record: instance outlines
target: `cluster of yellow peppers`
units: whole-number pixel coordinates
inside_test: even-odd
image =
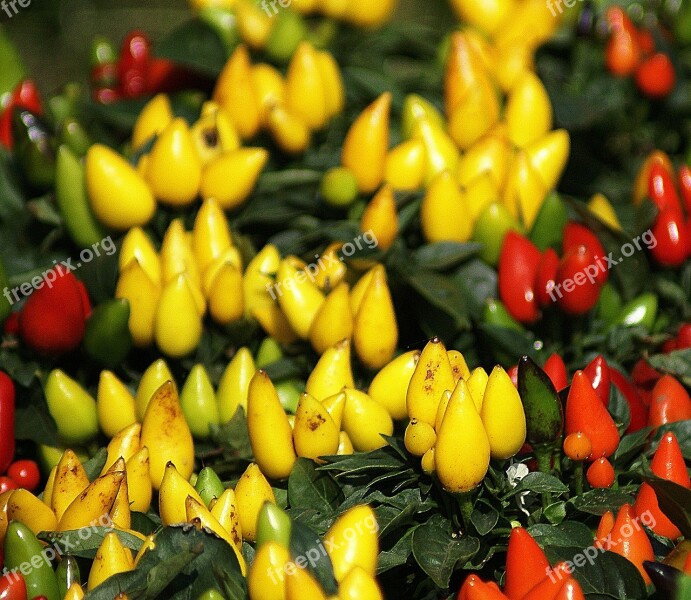
[[[311,549],[309,556],[292,557],[286,544],[278,540],[269,540],[258,545],[253,564],[249,570],[247,582],[250,600],[260,600],[272,598],[282,598],[286,600],[326,600],[327,595],[319,583],[306,568],[309,562],[316,560],[315,554],[329,555],[338,588],[337,596],[328,596],[342,600],[383,600],[383,596],[375,577],[379,550],[377,521],[373,509],[367,505],[357,505],[340,515],[315,548]]]
[[[327,17],[344,21],[362,27],[377,27],[388,21],[396,7],[398,0],[383,0],[379,3],[366,0],[270,0],[264,2],[252,0],[189,0],[190,6],[196,10],[211,7],[218,7],[234,11],[239,32],[243,40],[254,48],[261,49],[266,45],[275,24],[273,18],[283,10],[293,10],[304,15],[313,14],[321,14]]]
[[[405,400],[410,421],[405,431],[404,442],[408,451],[421,458],[422,469],[430,475],[433,471],[446,490],[456,493],[468,492],[481,483],[487,472],[491,458],[505,460],[515,455],[522,448],[526,435],[526,421],[521,399],[509,376],[501,366],[496,366],[489,376],[481,366],[470,372],[461,353],[454,350],[447,351],[442,342],[434,337],[424,348],[410,377]]]
[[[197,213],[192,232],[187,232],[181,220],[177,218],[170,223],[158,252],[144,231],[138,227],[131,228],[124,238],[119,258],[119,274],[115,297],[128,299],[130,306],[129,328],[135,346],[145,347],[155,342],[166,355],[176,357],[184,356],[197,347],[203,331],[202,320],[207,311],[215,322],[225,325],[241,319],[244,315],[242,260],[240,253],[233,243],[227,219],[219,203],[212,199],[206,199]]]
[[[242,139],[252,138],[262,129],[267,130],[280,150],[290,154],[300,154],[309,146],[312,131],[323,129],[332,118],[343,110],[345,95],[340,69],[332,55],[327,51],[315,49],[309,42],[303,41],[297,47],[289,63],[285,79],[275,67],[265,63],[252,65],[247,47],[241,44],[234,51],[219,75],[212,98],[230,119]]]
[[[343,340],[325,351],[307,380],[305,391],[300,397],[295,415],[287,415],[272,382],[264,371],[257,371],[250,381],[247,399],[247,422],[252,450],[257,464],[267,476],[273,479],[288,478],[297,457],[317,458],[323,456],[373,450],[387,444],[381,434],[393,435],[393,420],[385,405],[372,395],[356,389],[352,374],[350,344],[348,340]],[[387,390],[379,389],[378,394],[386,395]]]
[[[265,148],[240,147],[240,140],[230,117],[212,100],[202,106],[200,117],[191,127],[180,117],[175,117],[168,96],[160,93],[144,105],[133,130],[132,149],[140,153],[136,167],[115,151],[101,144],[94,144],[87,152],[85,160],[85,176],[87,193],[93,213],[102,224],[114,230],[125,230],[148,223],[154,215],[158,201],[173,207],[187,206],[197,201],[197,197],[215,199],[221,207],[227,210],[235,208],[244,202],[253,189],[269,155]],[[152,139],[153,143],[148,153],[144,151]]]

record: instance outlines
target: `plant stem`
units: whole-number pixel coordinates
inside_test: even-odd
[[[546,446],[536,447],[535,449],[535,453],[538,465],[539,472],[550,474],[551,470],[552,450],[551,446],[547,445]],[[543,509],[547,508],[552,502],[552,498],[551,493],[545,492],[541,494]]]
[[[464,533],[469,532],[471,521],[471,517],[473,510],[472,491],[456,494],[456,497],[460,511],[463,524],[463,529]]]
[[[575,469],[575,486],[576,494],[580,496],[583,492],[584,484],[584,474],[583,461],[577,461]]]

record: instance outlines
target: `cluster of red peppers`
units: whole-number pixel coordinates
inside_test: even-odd
[[[11,94],[7,96],[6,102],[0,107],[1,111],[0,116],[0,144],[10,150],[13,148],[12,123],[13,115],[15,109],[26,109],[37,115],[42,115],[43,108],[39,92],[35,84],[32,80],[28,79],[19,82]]]
[[[614,5],[608,8],[606,18],[610,32],[605,51],[605,62],[609,72],[618,77],[627,77],[633,75],[637,88],[646,96],[653,99],[665,98],[673,89],[676,82],[676,74],[672,62],[667,54],[657,49],[654,36],[649,29],[636,27],[622,7]]]
[[[597,303],[601,290],[608,278],[608,265],[604,258],[606,254],[602,245],[595,234],[584,225],[569,221],[564,228],[562,238],[562,253],[561,258],[552,247],[542,252],[525,236],[513,231],[507,232],[502,245],[498,269],[498,289],[500,298],[511,317],[523,324],[532,324],[538,320],[543,309],[555,302],[567,314],[580,315],[590,311]]]
[[[126,35],[122,43],[119,54],[108,39],[99,37],[93,42],[90,79],[93,99],[101,103],[108,103],[121,99],[135,98],[162,92],[173,92],[195,84],[195,76],[183,67],[169,60],[152,56],[152,43],[144,31],[135,30]]]
[[[652,152],[644,162],[637,176],[637,182],[634,192],[634,202],[639,203],[646,194],[659,210],[651,230],[657,242],[649,251],[660,265],[671,267],[679,267],[691,254],[691,168],[687,165],[682,165],[676,173],[669,157],[663,152],[657,150]]]

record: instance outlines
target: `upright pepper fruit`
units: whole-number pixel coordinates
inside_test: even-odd
[[[590,380],[594,389],[604,406],[608,407],[610,392],[610,370],[605,359],[602,355],[597,355],[583,370]]]
[[[524,356],[519,359],[518,368],[518,391],[525,411],[527,426],[526,441],[532,445],[537,451],[540,446],[555,444],[561,436],[564,418],[561,402],[554,386],[545,372],[528,356]]]
[[[15,388],[12,379],[4,372],[0,370],[0,473],[4,473],[12,462],[15,450],[14,425],[15,403]]]
[[[672,375],[664,375],[657,382],[653,388],[651,398],[649,413],[648,425],[652,427],[657,427],[669,423],[691,419],[691,399],[688,393],[682,385]]]
[[[127,355],[132,345],[132,337],[129,330],[128,323],[130,316],[129,300],[116,298],[106,301],[95,308],[86,323],[84,338],[84,348],[89,355],[101,364],[111,367],[118,365]]]
[[[14,139],[12,129],[12,116],[15,109],[26,109],[38,115],[42,114],[42,105],[38,90],[33,81],[28,79],[18,83],[14,89],[0,117],[0,144],[11,150],[14,144]],[[4,105],[0,102],[0,106]]]
[[[511,600],[520,600],[536,585],[543,580],[550,566],[544,551],[540,548],[528,531],[521,527],[515,527],[511,532],[509,538],[506,561],[506,574],[504,588],[504,594]]]
[[[21,565],[31,561],[42,553],[43,547],[34,534],[27,526],[17,521],[10,523],[7,529],[4,545],[4,566],[11,572],[14,568],[18,571]],[[45,596],[47,600],[59,600],[59,591],[56,576],[49,562],[42,560],[38,567],[33,566],[24,577],[29,597],[34,598],[41,595]]]
[[[513,231],[509,231],[505,236],[499,260],[498,275],[498,287],[501,300],[506,306],[511,316],[523,323],[534,323],[540,315],[534,288],[541,256],[536,246],[525,237]]]

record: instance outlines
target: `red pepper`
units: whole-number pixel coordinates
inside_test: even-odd
[[[0,370],[0,473],[5,473],[14,458],[15,446],[14,427],[15,405],[15,387],[11,378],[4,372]]]
[[[0,477],[0,494],[12,489],[17,489],[17,485],[15,481],[9,477],[4,475]]]
[[[570,578],[565,582],[555,598],[555,600],[585,600],[585,596],[579,583],[574,578]]]
[[[546,555],[527,530],[521,527],[515,527],[511,532],[509,538],[506,561],[506,574],[504,588],[504,594],[511,600],[521,600],[530,590],[544,579],[550,567]]]
[[[550,379],[557,391],[561,391],[568,386],[568,373],[564,362],[561,356],[554,352],[546,361],[543,369]]]
[[[686,323],[681,325],[677,335],[676,344],[677,348],[680,349],[691,348],[691,323]]]
[[[607,41],[605,49],[605,63],[609,71],[614,75],[618,77],[623,77],[631,75],[639,64],[641,59],[641,51],[638,36],[627,31],[615,31]]]
[[[458,593],[457,600],[507,600],[507,596],[504,595],[495,584],[483,582],[477,575],[471,574],[465,581]]]
[[[691,216],[691,167],[688,165],[682,165],[678,171],[678,177],[679,187],[684,203],[687,216]]]
[[[648,425],[656,428],[664,424],[691,419],[691,399],[688,393],[682,385],[671,375],[663,375],[655,385],[652,391]]]
[[[647,56],[651,54],[655,51],[655,41],[651,31],[647,28],[643,28],[638,30],[638,40],[641,51],[644,56]]]
[[[587,436],[591,443],[592,450],[588,460],[594,461],[602,457],[609,457],[615,452],[619,444],[620,438],[616,425],[611,416],[600,400],[584,372],[579,370],[574,374],[566,402],[565,419],[565,430],[566,434],[581,432]]]
[[[665,165],[660,162],[653,162],[650,167],[648,182],[648,195],[661,212],[668,207],[672,207],[681,213],[681,203],[675,187],[673,174]]]
[[[643,561],[655,561],[654,554],[650,540],[639,522],[631,505],[625,503],[619,510],[611,532],[611,542],[607,549],[622,556],[634,564],[641,574],[646,584],[650,584],[651,580],[643,567]]]
[[[595,273],[601,271],[595,263],[594,255],[586,246],[581,245],[567,252],[561,261],[557,273],[555,288],[555,295],[558,304],[563,311],[572,315],[581,315],[587,313],[596,305],[599,298],[601,287],[597,280]]]
[[[629,408],[630,420],[626,433],[632,433],[641,429],[647,425],[648,417],[648,410],[636,388],[623,374],[616,369],[610,369],[610,374],[611,382],[622,394],[626,400]]]
[[[657,262],[664,266],[677,267],[683,264],[687,256],[689,244],[689,235],[684,217],[681,209],[676,207],[670,203],[660,210],[652,227],[652,233],[656,241],[655,245],[650,247],[651,253]]]
[[[594,488],[609,488],[613,485],[616,476],[615,471],[611,463],[606,458],[602,457],[592,463],[588,469],[586,475],[588,483]]]
[[[593,272],[596,280],[601,286],[605,284],[608,278],[608,272],[602,260],[606,254],[605,250],[597,236],[587,227],[579,223],[573,222],[568,222],[563,231],[562,250],[564,256],[570,251],[577,249],[581,245],[585,246],[593,256],[593,260],[592,264],[597,268],[597,273]]]
[[[43,354],[58,354],[70,351],[78,347],[83,337],[85,329],[85,311],[83,297],[74,274],[58,264],[47,272],[39,287],[28,297],[20,316],[20,334],[25,343],[31,348]]]
[[[676,483],[688,489],[691,487],[691,483],[682,452],[676,437],[673,432],[667,432],[662,438],[651,462],[651,470],[656,476]],[[649,528],[659,535],[674,540],[681,536],[681,532],[660,509],[654,489],[646,483],[642,483],[634,507],[639,519],[647,512],[652,516]]]
[[[21,573],[15,572],[14,573],[1,576],[0,579],[0,600],[27,600],[27,590],[25,581]]]
[[[595,391],[605,407],[608,407],[610,394],[610,370],[606,361],[602,355],[597,355],[583,370],[590,380]]]
[[[638,66],[635,73],[635,78],[636,84],[640,91],[649,98],[658,99],[663,98],[671,93],[676,83],[676,75],[674,67],[668,55],[662,52],[658,52],[644,59]]]
[[[539,318],[539,310],[534,286],[541,257],[541,253],[535,245],[525,237],[513,231],[508,231],[503,241],[498,268],[498,286],[500,298],[513,318],[523,323],[533,323]]]
[[[552,248],[548,248],[543,254],[540,261],[535,284],[537,299],[539,306],[544,307],[550,305],[555,299],[553,291],[550,297],[550,293],[553,289],[555,285],[558,267],[559,267],[559,258],[556,252]]]
[[[558,564],[552,569],[551,569],[544,579],[535,586],[524,596],[522,600],[553,600],[559,592],[565,581],[571,579],[572,567],[563,562]]]
[[[596,532],[594,546],[598,548],[607,550],[609,547],[609,537],[613,528],[615,519],[613,514],[611,511],[607,511],[602,515]]]
[[[19,312],[12,312],[7,318],[4,323],[3,328],[3,332],[5,335],[14,336],[18,335],[19,331]]]
[[[41,115],[43,109],[38,90],[35,84],[32,80],[24,80],[15,87],[9,101],[0,116],[0,141],[7,149],[12,149],[13,145],[12,134],[12,116],[15,108],[22,108],[27,109],[36,114]]]
[[[691,575],[691,553],[689,553],[686,558],[686,560],[684,564],[684,572],[689,575]]]
[[[135,30],[129,33],[123,41],[118,63],[118,70],[119,92],[123,98],[133,98],[145,94],[147,90],[147,75],[149,67],[151,43],[148,37],[144,32]]]

